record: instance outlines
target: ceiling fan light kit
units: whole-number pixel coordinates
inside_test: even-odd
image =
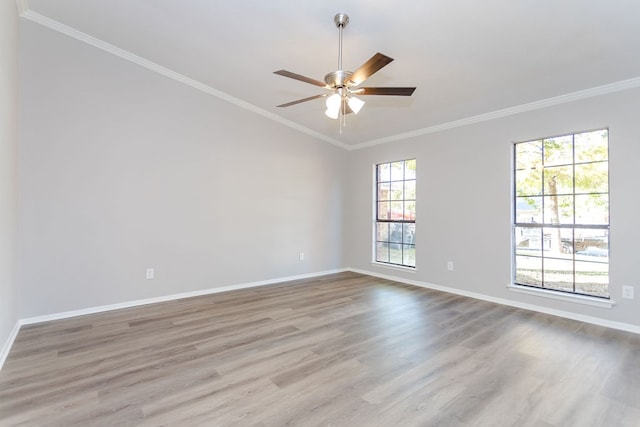
[[[412,87],[357,87],[379,70],[394,60],[378,52],[354,72],[342,70],[342,51],[343,29],[349,22],[349,17],[344,13],[337,13],[334,18],[334,22],[339,31],[338,70],[326,74],[323,82],[284,70],[278,70],[273,73],[324,88],[332,92],[300,99],[279,105],[277,107],[286,107],[323,97],[327,97],[325,104],[327,108],[325,115],[333,119],[345,118],[347,114],[352,113],[357,114],[362,108],[366,102],[352,95],[376,95],[411,96],[416,88]]]

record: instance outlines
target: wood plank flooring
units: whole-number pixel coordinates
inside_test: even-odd
[[[0,426],[35,426],[154,426],[158,425],[259,426],[640,426],[640,336],[545,315],[351,273],[346,273],[315,279],[198,297],[22,327],[0,376]]]

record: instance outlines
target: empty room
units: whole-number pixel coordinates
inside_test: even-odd
[[[640,426],[640,293],[638,276],[640,148],[640,3],[620,0],[510,2],[506,1],[292,1],[2,0],[0,7],[0,420],[2,426],[562,426]]]

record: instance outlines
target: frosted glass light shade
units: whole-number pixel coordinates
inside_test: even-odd
[[[339,109],[331,110],[332,109],[328,109],[325,111],[325,115],[332,119],[337,119],[339,114]]]
[[[327,98],[326,103],[327,109],[324,114],[333,119],[337,119],[339,114],[342,99],[340,95],[335,93]]]
[[[347,98],[347,103],[352,111],[356,114],[359,112],[365,103],[365,102],[358,98],[352,96]]]

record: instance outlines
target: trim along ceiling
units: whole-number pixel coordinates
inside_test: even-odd
[[[20,16],[225,101],[342,148],[352,150],[405,139],[627,89],[640,88],[640,2],[620,0],[546,0],[531,2],[502,0],[443,2],[336,0],[309,3],[290,0],[241,0],[230,2],[149,0],[17,0]],[[378,51],[397,59],[368,80],[371,86],[418,86],[412,97],[367,97],[365,106],[357,117],[350,115],[341,134],[337,122],[324,116],[324,99],[316,100],[284,109],[275,108],[280,103],[316,94],[316,87],[273,75],[274,70],[283,69],[321,80],[326,73],[336,69],[336,33],[333,18],[336,12],[347,12],[352,21],[344,37],[345,68],[355,68]]]

